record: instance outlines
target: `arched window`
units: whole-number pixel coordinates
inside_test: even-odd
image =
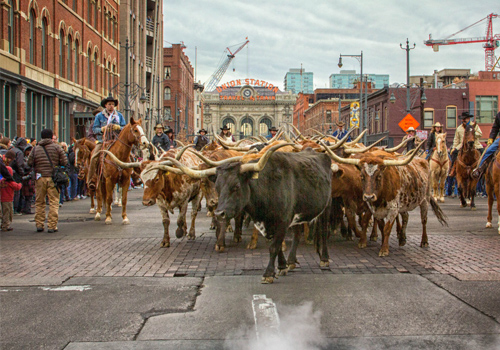
[[[74,44],[74,48],[73,52],[74,58],[74,82],[77,83],[79,82],[79,41],[77,40],[75,40]]]
[[[14,52],[15,24],[14,9],[14,5],[12,0],[8,0],[7,2],[9,6],[8,9],[8,31],[7,36],[8,34],[9,49],[9,53],[13,54]]]
[[[72,80],[73,62],[73,57],[72,53],[73,41],[71,35],[68,35],[67,52],[67,78],[68,80]]]
[[[36,34],[36,15],[34,10],[32,9],[30,12],[29,18],[30,22],[30,49],[29,60],[30,64],[36,64]]]
[[[235,123],[234,119],[230,117],[226,117],[223,121],[222,126],[227,126],[229,128],[231,133],[234,134],[236,129],[235,127]]]
[[[164,100],[170,100],[171,98],[171,91],[170,87],[165,87],[164,92]]]
[[[59,35],[59,73],[60,77],[64,77],[65,73],[64,66],[65,59],[64,44],[64,32],[61,28]]]
[[[94,85],[94,91],[98,91],[97,82],[98,84],[98,76],[97,72],[99,71],[97,69],[98,55],[96,51],[94,54],[94,63],[93,65],[94,79],[93,83],[94,81],[93,87]]]
[[[269,134],[269,129],[270,129],[272,125],[272,121],[269,118],[265,117],[260,121],[259,126],[259,134],[265,136]]]
[[[47,49],[48,45],[48,26],[47,19],[43,17],[42,22],[42,39],[41,37],[42,43],[41,48],[41,52],[42,58],[41,56],[42,69],[46,70],[49,68],[47,67],[48,55],[47,57],[48,51]]]
[[[88,83],[88,88],[92,89],[92,72],[91,55],[92,57],[91,51],[92,50],[88,49],[87,58],[87,66],[88,78],[87,85]]]
[[[242,135],[245,136],[249,136],[253,135],[253,121],[251,118],[247,117],[245,117],[242,121],[240,130]]]

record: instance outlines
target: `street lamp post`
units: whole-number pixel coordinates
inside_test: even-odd
[[[365,112],[367,100],[367,98],[365,95],[365,101],[363,104],[363,52],[362,50],[360,55],[344,55],[340,54],[338,65],[340,69],[343,65],[342,61],[342,57],[353,57],[357,59],[360,63],[360,99],[359,99],[361,114],[363,129],[366,129],[367,125],[366,115]],[[367,138],[366,133],[363,137],[363,142],[366,146]]]
[[[409,57],[410,50],[415,49],[416,46],[414,42],[414,44],[413,48],[410,48],[408,39],[407,37],[406,46],[404,48],[402,44],[400,44],[400,48],[406,51],[406,55],[407,75],[407,92],[406,96],[407,110],[406,108],[407,113],[411,113],[410,98],[410,66],[409,61],[410,55]]]

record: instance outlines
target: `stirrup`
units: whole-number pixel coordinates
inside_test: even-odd
[[[481,177],[482,173],[480,169],[481,168],[478,168],[473,170],[471,176],[475,179],[479,179]]]

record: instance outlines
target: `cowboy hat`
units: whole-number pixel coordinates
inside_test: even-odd
[[[165,133],[168,134],[168,133],[172,133],[173,135],[174,132],[172,128],[168,128]]]
[[[106,103],[110,102],[114,102],[116,108],[118,105],[118,100],[114,98],[111,95],[105,98],[101,101],[101,105],[104,109],[106,105]]]
[[[415,127],[410,126],[406,131],[406,132],[415,131],[417,131],[413,128]]]
[[[198,133],[205,132],[206,135],[207,131],[206,130],[202,128],[202,129],[199,130]]]
[[[159,123],[154,127],[154,131],[155,130],[159,128],[163,129],[164,131],[164,126],[160,123]]]
[[[442,127],[441,123],[440,122],[436,122],[433,126],[434,127]]]
[[[221,128],[219,129],[224,130],[229,130],[231,129],[226,126],[228,125],[225,125]]]
[[[471,118],[474,116],[470,114],[470,113],[466,111],[462,113],[460,118],[461,118],[462,120],[467,118]]]
[[[272,131],[276,131],[277,133],[278,129],[274,126],[273,126],[267,130]]]
[[[335,122],[338,127],[342,127],[345,126],[345,122],[341,121],[337,121]]]

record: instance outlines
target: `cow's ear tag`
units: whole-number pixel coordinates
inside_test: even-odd
[[[250,178],[254,179],[258,179],[259,177],[259,172],[253,172],[252,177]]]

